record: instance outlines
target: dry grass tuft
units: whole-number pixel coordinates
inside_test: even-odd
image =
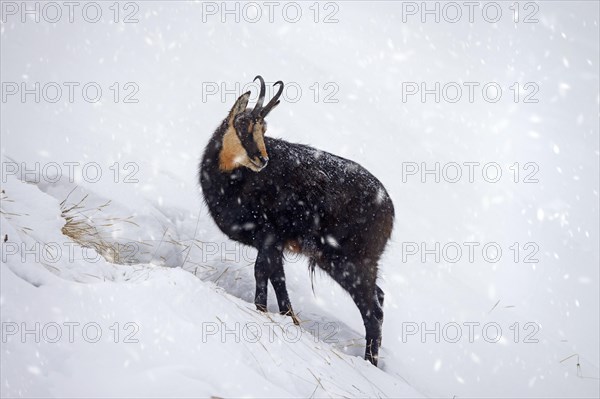
[[[80,245],[87,248],[92,248],[100,255],[109,262],[117,264],[129,264],[134,263],[129,252],[125,255],[121,253],[127,247],[123,245],[104,238],[96,226],[107,228],[114,228],[116,222],[121,222],[130,223],[137,226],[131,219],[133,217],[123,218],[99,218],[95,217],[93,221],[89,214],[96,214],[102,212],[111,202],[110,200],[99,206],[91,208],[86,208],[84,204],[88,196],[86,194],[79,202],[67,205],[68,196],[60,203],[61,215],[66,221],[65,225],[61,229],[62,233],[67,236]]]

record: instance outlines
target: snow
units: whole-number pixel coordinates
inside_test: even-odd
[[[457,24],[403,14],[402,3],[378,2],[346,2],[320,8],[319,21],[334,15],[336,23],[315,22],[311,3],[302,3],[303,17],[291,24],[275,12],[273,20],[221,22],[221,14],[207,15],[207,3],[138,2],[137,23],[121,22],[133,10],[123,8],[116,24],[108,2],[98,23],[88,23],[76,11],[73,24],[64,18],[55,24],[7,15],[0,29],[2,81],[27,84],[57,82],[64,96],[57,102],[46,101],[55,94],[52,87],[35,103],[33,94],[9,96],[1,103],[2,175],[2,249],[0,305],[2,327],[0,388],[2,396],[101,397],[150,396],[367,397],[599,397],[599,239],[598,2],[539,2],[538,23],[521,22],[534,10],[521,5],[518,24],[513,22],[509,3],[502,3],[503,17],[495,25],[482,19],[479,7],[469,24],[466,10]],[[281,104],[269,116],[268,135],[306,144],[359,162],[383,182],[396,206],[394,234],[381,263],[380,284],[385,293],[383,343],[379,369],[364,361],[364,332],[360,315],[348,295],[323,273],[316,273],[313,294],[306,260],[294,254],[286,255],[286,275],[291,301],[302,323],[300,330],[278,313],[273,290],[269,289],[269,314],[258,313],[254,306],[253,250],[230,241],[212,224],[198,186],[198,161],[209,138],[241,92],[257,89],[249,84],[259,72],[271,86],[277,79],[286,82]],[[78,243],[62,233],[68,215],[87,226]],[[87,102],[80,89],[92,81],[103,89],[100,102]],[[440,101],[421,91],[434,89],[438,81]],[[81,247],[90,238],[103,244],[94,248]],[[73,101],[68,97],[68,82],[76,82]],[[330,246],[341,245],[334,236],[325,237]],[[463,92],[460,101],[453,100],[457,86]],[[256,10],[250,7],[246,19],[257,18]],[[402,90],[419,88],[414,96]],[[138,102],[123,102],[128,94]]]

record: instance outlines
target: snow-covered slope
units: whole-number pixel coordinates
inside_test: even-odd
[[[232,16],[209,15],[207,4],[140,2],[136,24],[114,23],[110,3],[103,3],[103,18],[96,23],[62,20],[55,24],[10,16],[1,24],[1,80],[31,87],[55,82],[64,89],[62,99],[52,103],[52,87],[37,103],[32,96],[9,95],[1,104],[2,174],[2,252],[0,305],[2,326],[1,396],[361,396],[403,397],[599,396],[599,362],[598,64],[598,2],[540,3],[536,23],[513,22],[509,3],[502,3],[503,18],[493,25],[476,14],[474,22],[421,22],[420,16],[403,15],[402,2],[344,2],[320,8],[319,23],[307,2],[299,22],[291,23],[279,13],[251,24],[252,9],[236,23]],[[280,106],[269,116],[269,135],[313,145],[360,162],[387,186],[398,214],[393,239],[381,263],[381,285],[386,293],[382,356],[378,370],[362,360],[364,328],[350,297],[325,276],[318,272],[313,295],[305,260],[291,257],[286,264],[289,294],[303,324],[299,330],[277,314],[272,290],[268,315],[254,311],[253,251],[227,240],[215,227],[202,203],[197,181],[197,164],[204,145],[237,97],[258,72],[269,82],[282,79],[289,87]],[[402,92],[419,84],[462,86],[464,95],[457,103]],[[504,91],[498,103],[484,101],[478,88],[473,102],[468,101],[465,82],[498,83]],[[80,88],[92,81],[102,88],[102,99],[92,104],[83,98]],[[437,161],[448,174],[435,183],[433,175],[409,174],[412,167],[433,169]],[[503,170],[498,182],[482,178],[482,165],[494,162]],[[413,251],[423,243],[429,250],[440,244],[440,259]],[[462,179],[452,183],[453,163],[461,165]],[[79,83],[70,102],[65,82]],[[478,162],[472,182],[468,179],[468,162]],[[537,103],[522,102],[534,87]],[[135,103],[122,101],[136,86]],[[335,11],[336,23],[323,23],[323,18]],[[503,253],[498,262],[489,261],[498,247]],[[519,102],[514,102],[514,82],[519,85]],[[95,237],[95,248],[81,247]],[[454,261],[457,246],[463,255]]]
[[[59,256],[67,239],[61,232],[60,202],[33,185],[11,178],[4,185],[2,232],[12,238],[10,242],[19,244],[20,254],[14,255],[10,245],[1,272],[3,338],[3,396],[47,397],[118,396],[217,396],[237,397],[246,395],[283,397],[290,396],[414,396],[419,394],[403,381],[371,366],[360,358],[346,355],[343,349],[322,341],[307,316],[306,324],[299,328],[281,315],[257,313],[252,304],[231,295],[214,284],[204,282],[181,268],[164,268],[147,263],[123,266],[109,263],[76,245],[68,247],[73,256]],[[44,250],[34,251],[38,243],[45,243]],[[35,332],[23,335],[25,328]]]

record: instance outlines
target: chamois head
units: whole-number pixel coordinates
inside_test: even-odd
[[[264,135],[266,131],[266,123],[265,118],[273,108],[279,104],[284,85],[280,80],[273,85],[279,87],[277,92],[267,105],[263,107],[266,88],[263,78],[259,75],[254,80],[259,80],[261,85],[259,97],[254,108],[250,110],[246,108],[250,97],[250,91],[243,94],[237,99],[226,120],[227,124],[219,157],[219,166],[222,171],[231,171],[241,166],[246,167],[255,172],[260,172],[267,164],[269,159],[264,141]]]

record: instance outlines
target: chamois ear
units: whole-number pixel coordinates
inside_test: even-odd
[[[242,112],[246,109],[249,99],[251,92],[249,91],[240,96],[236,101],[229,114],[228,118],[230,121],[238,114]]]

